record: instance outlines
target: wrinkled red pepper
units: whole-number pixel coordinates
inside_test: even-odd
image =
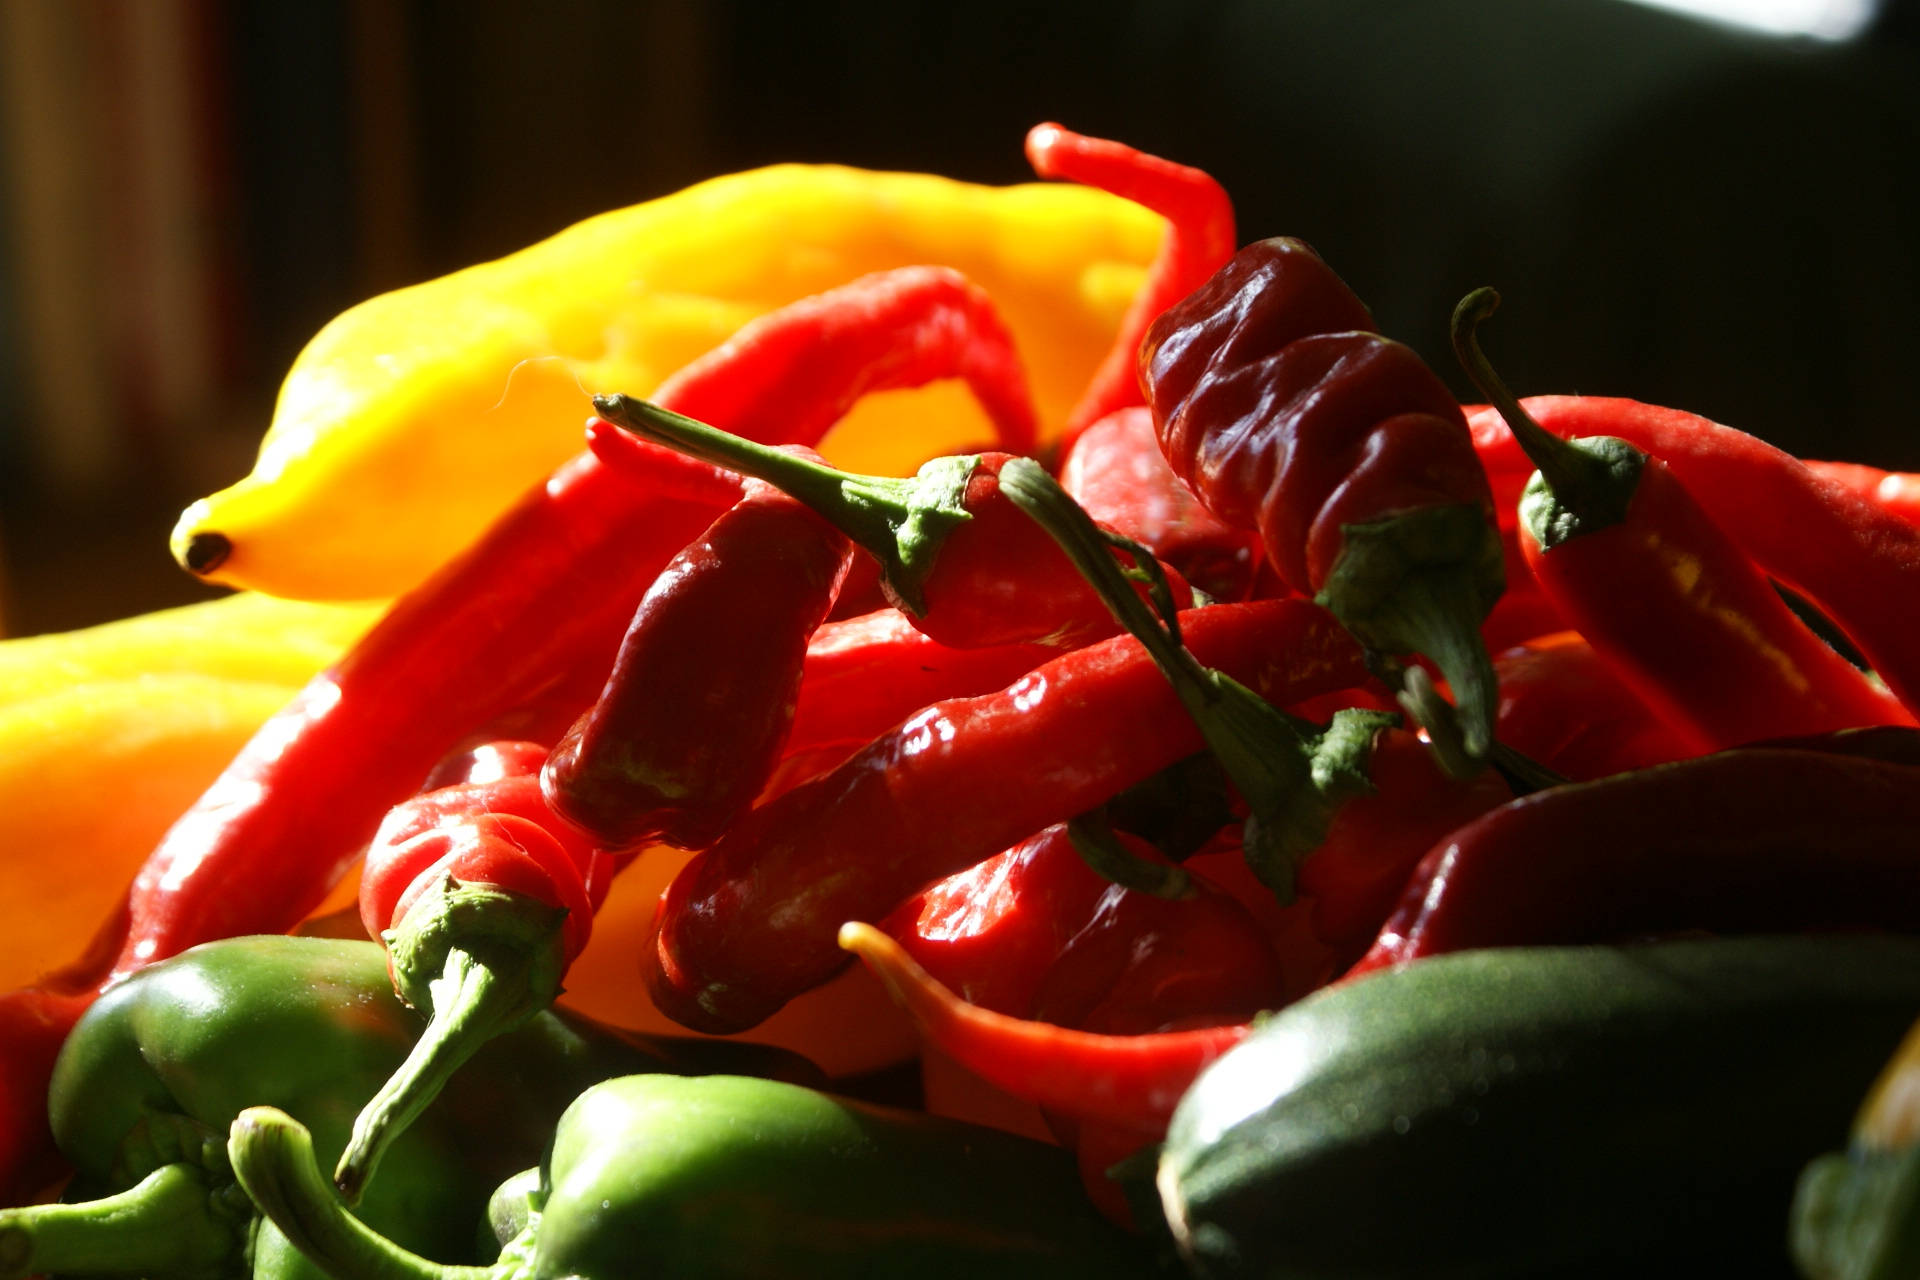
[[[1220,603],[1247,599],[1262,559],[1258,533],[1232,528],[1211,513],[1172,470],[1160,450],[1150,414],[1143,406],[1119,411],[1091,425],[1066,452],[1060,471],[1061,486],[1098,522],[1142,543],[1195,587]]]
[[[1066,179],[1098,188],[1132,201],[1168,219],[1168,227],[1145,281],[1131,302],[1105,360],[1069,414],[1060,443],[1066,449],[1093,423],[1117,410],[1143,404],[1134,359],[1149,326],[1160,314],[1199,287],[1233,255],[1237,241],[1234,210],[1225,190],[1205,172],[1151,156],[1120,143],[1078,134],[1049,122],[1028,131],[1026,155],[1040,177]]]
[[[1288,586],[1319,598],[1371,651],[1429,656],[1450,682],[1460,717],[1458,770],[1469,771],[1490,751],[1497,689],[1478,628],[1504,587],[1502,552],[1487,480],[1458,406],[1444,385],[1410,349],[1377,335],[1367,309],[1304,242],[1277,238],[1246,247],[1202,288],[1155,321],[1140,350],[1141,377],[1168,462],[1215,514],[1236,527],[1259,529],[1269,563]]]
[[[745,495],[672,560],[643,597],[600,697],[553,749],[541,777],[547,800],[560,815],[611,847],[658,840],[680,848],[702,848],[716,840],[754,800],[776,765],[792,724],[809,639],[823,620],[852,560],[852,544],[809,508],[763,482],[747,481]]]
[[[1869,927],[1920,932],[1920,859],[1914,856],[1913,817],[1920,807],[1920,769],[1881,760],[1802,749],[1763,748],[1732,751],[1531,795],[1501,807],[1438,842],[1423,860],[1373,947],[1348,976],[1410,963],[1423,956],[1481,947],[1596,943],[1691,929],[1738,933]]]
[[[799,993],[829,979],[846,962],[833,940],[840,922],[882,918],[928,884],[983,861],[1036,831],[1090,810],[1124,788],[1197,751],[1203,740],[1179,697],[1136,640],[1118,637],[1051,661],[997,694],[938,703],[919,712],[835,769],[753,811],[718,844],[693,858],[665,895],[643,966],[657,1007],[687,1027],[728,1032],[754,1026]],[[1228,672],[1269,701],[1287,705],[1364,679],[1360,653],[1331,616],[1303,601],[1276,601],[1195,609],[1181,616],[1189,647],[1202,661]]]

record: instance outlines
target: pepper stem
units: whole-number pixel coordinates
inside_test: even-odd
[[[316,1166],[310,1132],[283,1112],[271,1107],[254,1107],[241,1112],[232,1125],[227,1150],[240,1183],[256,1205],[302,1254],[336,1280],[506,1280],[501,1269],[438,1264],[408,1252],[350,1216]]]
[[[1186,900],[1198,895],[1190,875],[1181,867],[1163,865],[1137,856],[1120,841],[1111,827],[1106,808],[1102,806],[1069,821],[1066,828],[1069,842],[1089,868],[1106,880],[1130,890],[1169,900]]]
[[[126,1192],[93,1201],[0,1210],[0,1280],[14,1280],[34,1274],[85,1275],[109,1274],[150,1276],[160,1280],[218,1273],[240,1264],[250,1213],[224,1211],[214,1203],[219,1189],[207,1170],[189,1162],[164,1164]]]
[[[419,899],[387,941],[396,983],[407,1000],[430,1013],[428,1024],[405,1061],[360,1112],[333,1178],[349,1205],[357,1203],[386,1150],[434,1100],[454,1073],[489,1039],[517,1027],[550,1005],[559,993],[563,962],[562,926],[566,910],[483,884],[462,884],[451,877]],[[438,976],[422,982],[437,963]]]
[[[926,463],[913,478],[877,477],[851,474],[748,440],[631,396],[595,396],[593,403],[603,417],[647,440],[701,460],[765,481],[810,507],[881,563],[883,591],[900,607],[917,617],[925,614],[922,585],[947,534],[971,518],[964,505],[968,483],[979,462],[979,455],[938,458]]]
[[[1646,455],[1622,441],[1602,437],[1566,441],[1538,425],[1496,373],[1477,341],[1477,327],[1500,306],[1500,294],[1485,286],[1466,295],[1457,306],[1451,321],[1451,337],[1456,356],[1466,373],[1503,418],[1522,449],[1538,469],[1538,479],[1550,492],[1555,509],[1543,519],[1531,519],[1537,541],[1547,548],[1583,532],[1592,532],[1624,521]]]
[[[1149,553],[1101,531],[1083,509],[1037,463],[1014,458],[1000,472],[1001,490],[1055,539],[1119,621],[1143,645],[1165,675],[1252,812],[1244,828],[1246,858],[1257,876],[1285,903],[1293,901],[1295,868],[1323,842],[1334,811],[1352,794],[1356,777],[1361,790],[1371,790],[1365,771],[1373,734],[1318,734],[1315,726],[1288,716],[1226,674],[1203,666],[1182,643],[1170,597],[1154,592],[1162,617],[1141,600],[1108,548],[1118,545],[1132,553],[1141,572],[1151,574],[1158,565]],[[1324,753],[1330,746],[1344,757],[1339,763]]]

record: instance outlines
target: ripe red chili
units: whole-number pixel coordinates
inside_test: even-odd
[[[734,1031],[755,1025],[802,991],[829,979],[846,961],[834,943],[835,930],[845,919],[881,919],[926,885],[993,856],[1038,829],[1083,814],[1126,787],[1199,750],[1202,738],[1178,695],[1136,641],[1119,637],[1053,660],[995,695],[937,703],[910,718],[835,769],[753,811],[716,845],[693,858],[665,895],[644,963],[649,986],[661,1011],[696,1030]],[[1226,671],[1268,700],[1282,705],[1358,682],[1364,675],[1359,653],[1331,617],[1304,601],[1275,601],[1192,610],[1181,617],[1188,644],[1203,662]]]
[[[1579,634],[1571,631],[1541,637],[1497,655],[1494,664],[1502,685],[1498,727],[1500,740],[1574,781],[1584,781],[1682,759],[1695,754],[1685,739],[1624,683]]]
[[[1487,654],[1477,629],[1503,588],[1502,555],[1488,484],[1458,406],[1444,385],[1410,349],[1376,335],[1367,309],[1301,240],[1273,239],[1245,247],[1209,283],[1154,322],[1139,352],[1141,377],[1168,462],[1214,513],[1235,527],[1259,529],[1271,567],[1294,590],[1316,594],[1368,648],[1387,654],[1425,653],[1453,686],[1467,758],[1478,760],[1490,749],[1496,691]]]

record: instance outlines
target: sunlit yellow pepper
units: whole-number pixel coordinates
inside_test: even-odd
[[[174,534],[175,556],[201,563],[221,557],[206,577],[283,596],[316,600],[388,597],[408,589],[473,538],[521,491],[580,448],[589,392],[649,393],[669,374],[759,314],[872,271],[925,262],[960,269],[995,297],[1027,364],[1043,429],[1056,429],[1101,358],[1161,238],[1162,221],[1131,203],[1082,187],[1032,184],[996,189],[927,176],[789,164],[716,179],[664,198],[590,219],[516,255],[370,300],[334,319],[300,354],[287,378],[253,474],[187,510]],[[923,390],[869,398],[822,448],[831,459],[866,470],[908,468],[941,446],[977,443],[988,434],[984,417],[962,390],[938,383]],[[889,438],[905,429],[917,447],[889,449]]]
[[[313,604],[239,595],[72,633],[0,641],[0,940],[0,990],[15,987],[71,959],[104,919],[159,836],[209,784],[251,734],[315,672],[331,662],[379,616],[381,606]]]

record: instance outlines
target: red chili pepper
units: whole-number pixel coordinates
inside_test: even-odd
[[[1920,769],[1878,760],[1804,750],[1766,748],[1731,751],[1590,783],[1561,787],[1516,800],[1439,841],[1424,859],[1372,949],[1347,977],[1445,952],[1492,946],[1580,944],[1691,929],[1736,933],[1867,927],[1920,931],[1920,859],[1914,858],[1913,819],[1920,802]]]
[[[1211,513],[1172,470],[1161,451],[1149,411],[1139,407],[1120,410],[1090,426],[1066,452],[1060,471],[1061,486],[1101,524],[1138,541],[1216,602],[1246,600],[1262,560],[1258,533],[1233,529]]]
[[[1107,357],[1068,416],[1060,444],[1069,449],[1082,431],[1114,411],[1143,403],[1134,361],[1148,327],[1162,312],[1198,288],[1233,255],[1237,239],[1233,207],[1224,189],[1204,171],[1163,160],[1116,142],[1081,135],[1047,122],[1028,131],[1025,149],[1031,165],[1040,177],[1067,179],[1117,194],[1169,219],[1167,230],[1145,281],[1131,303]]]
[[[1696,753],[1774,737],[1878,724],[1914,723],[1910,715],[1805,627],[1756,568],[1663,463],[1613,436],[1564,441],[1536,425],[1498,379],[1478,348],[1473,329],[1498,305],[1498,294],[1484,288],[1464,298],[1454,317],[1454,343],[1463,365],[1496,407],[1540,470],[1523,497],[1519,532],[1530,568],[1565,617],[1640,696],[1676,728]]]
[[[939,985],[896,943],[875,927],[849,922],[838,931],[839,944],[866,961],[930,1042],[962,1066],[1009,1093],[1074,1118],[1111,1124],[1153,1140],[1162,1136],[1180,1098],[1202,1070],[1246,1037],[1250,1029],[1245,1023],[1147,1035],[1105,1035],[1009,1017],[967,1004]]]
[[[1385,654],[1421,653],[1434,660],[1452,686],[1461,717],[1459,752],[1450,752],[1451,767],[1469,772],[1491,749],[1496,687],[1478,628],[1503,589],[1502,555],[1488,484],[1457,404],[1443,384],[1410,349],[1376,335],[1365,307],[1306,244],[1277,238],[1246,247],[1202,288],[1156,320],[1140,350],[1141,376],[1168,461],[1214,513],[1235,527],[1259,529],[1272,568],[1294,590],[1314,593],[1368,648]],[[1426,719],[1439,718],[1430,702],[1417,710]],[[1427,725],[1440,746],[1442,742],[1443,725]]]
[[[1502,653],[1494,659],[1502,690],[1497,730],[1501,740],[1573,781],[1585,781],[1682,759],[1695,754],[1689,743],[1623,682],[1577,632],[1544,636]]]
[[[1375,740],[1368,772],[1375,793],[1348,799],[1331,821],[1324,844],[1300,864],[1298,892],[1314,899],[1313,932],[1349,962],[1363,952],[1399,900],[1403,887],[1434,841],[1511,799],[1511,792],[1497,774],[1487,772],[1465,781],[1446,776],[1414,733],[1388,729]]]
[[[1028,642],[1072,649],[1118,630],[1107,608],[1063,552],[1003,492],[999,476],[1013,455],[993,453],[935,459],[910,478],[855,476],[784,454],[642,401],[615,395],[594,400],[604,416],[651,440],[683,450],[693,457],[763,479],[806,503],[882,563],[882,588],[917,627],[954,649]],[[1178,605],[1191,604],[1191,589],[1171,574]]]
[[[732,1031],[754,1026],[798,994],[830,978],[845,962],[832,941],[839,922],[883,918],[926,885],[991,857],[1034,831],[1084,813],[1135,782],[1198,750],[1203,740],[1179,697],[1136,641],[1119,637],[1055,659],[997,694],[938,703],[919,712],[834,770],[749,813],[720,843],[693,858],[665,895],[645,961],[647,981],[661,1010],[691,1028]],[[1275,703],[1287,704],[1361,680],[1360,654],[1332,618],[1306,602],[1280,601],[1190,610],[1181,620],[1194,653]]]
[[[605,844],[624,847],[655,839],[683,849],[711,844],[746,810],[773,771],[791,727],[809,638],[825,617],[853,556],[852,544],[808,507],[765,483],[748,481],[745,496],[672,560],[642,599],[600,698],[555,747],[542,774],[542,787],[555,811]]]
[[[1541,427],[1563,438],[1604,435],[1620,438],[1664,462],[1711,519],[1767,574],[1814,603],[1841,628],[1910,711],[1920,706],[1920,530],[1890,509],[1865,499],[1782,451],[1750,435],[1683,411],[1621,399],[1553,396],[1528,398],[1520,404]],[[1490,472],[1533,467],[1492,409],[1475,414],[1476,441]]]
[[[569,724],[597,693],[635,606],[658,572],[716,514],[713,507],[650,494],[585,452],[533,489],[471,548],[404,599],[333,669],[317,677],[262,729],[147,859],[131,891],[129,926],[117,957],[96,967],[94,982],[108,981],[203,941],[248,933],[285,931],[307,915],[358,855],[389,808],[406,798],[440,758],[478,731],[531,733],[513,713],[534,706],[542,723],[556,718],[549,697],[572,689],[581,697],[557,721]],[[720,379],[722,363],[749,377],[762,347],[783,351],[778,335],[788,326],[811,352],[799,366],[815,392],[839,403],[849,387],[865,393],[995,366],[972,354],[973,343],[1006,346],[997,331],[970,328],[975,313],[911,276],[897,297],[883,278],[870,278],[755,321],[756,341],[737,344],[689,385]],[[44,1124],[45,1075],[26,1040],[0,1043],[0,1082],[13,1091],[2,1110],[40,1117],[0,1176],[51,1157],[51,1136]],[[749,416],[756,422],[825,421],[774,381]],[[876,346],[912,353],[906,361],[875,361]],[[843,323],[834,296],[859,319]],[[57,1005],[77,1018],[81,1005]]]
[[[1808,461],[1804,464],[1818,476],[1837,484],[1864,500],[1870,502],[1912,524],[1920,525],[1920,474],[1887,471],[1874,467],[1851,463]]]
[[[396,990],[430,1019],[406,1060],[361,1111],[333,1177],[349,1203],[356,1202],[388,1147],[434,1099],[454,1072],[488,1040],[519,1025],[552,1003],[570,966],[590,938],[593,916],[611,880],[613,858],[569,830],[545,804],[536,775],[517,772],[491,781],[461,783],[417,796],[389,813],[368,850],[359,903],[367,933],[384,940]]]
[[[550,748],[534,741],[522,740],[495,740],[449,755],[437,765],[420,788],[421,794],[469,783],[491,783],[514,777],[538,776]]]

